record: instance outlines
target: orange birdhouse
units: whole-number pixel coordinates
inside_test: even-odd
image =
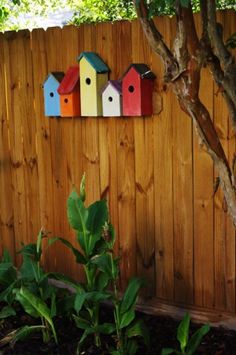
[[[60,100],[61,116],[64,117],[71,117],[80,116],[80,96],[79,73],[79,66],[72,66],[74,67],[69,67],[69,68],[64,77],[61,83],[58,88],[58,92],[60,96]]]

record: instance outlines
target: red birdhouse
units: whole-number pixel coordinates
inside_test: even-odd
[[[80,96],[79,73],[79,66],[74,66],[72,67],[71,68],[70,66],[57,90],[60,96],[60,100],[61,116],[64,117],[71,117],[80,116]]]
[[[153,111],[152,103],[152,99],[154,84],[154,80],[156,77],[154,74],[146,64],[131,64],[123,76],[122,83],[123,107],[123,116],[133,116],[152,115]]]

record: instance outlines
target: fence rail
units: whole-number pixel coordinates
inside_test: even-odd
[[[138,21],[75,27],[55,28],[46,30],[23,31],[0,35],[0,77],[1,81],[0,112],[1,123],[0,138],[0,249],[7,247],[15,258],[21,242],[33,242],[42,225],[53,236],[62,236],[74,243],[75,237],[68,224],[66,214],[66,200],[73,186],[78,186],[84,170],[87,177],[87,199],[88,203],[100,198],[107,198],[113,223],[117,233],[116,252],[121,255],[121,277],[123,285],[132,274],[144,275],[148,280],[146,296],[155,300],[220,311],[235,313],[235,232],[227,212],[220,188],[213,197],[214,182],[217,176],[210,158],[199,146],[191,121],[180,109],[175,97],[162,81],[162,63],[152,52],[145,40]],[[155,113],[152,117],[114,118],[50,118],[44,117],[42,83],[50,71],[64,71],[75,62],[81,51],[96,51],[111,68],[111,79],[118,79],[131,63],[140,62],[148,64],[157,76],[155,87]],[[211,113],[227,156],[232,161],[235,151],[235,141],[225,105],[208,71],[204,69],[201,86],[201,97]],[[65,272],[80,279],[82,275],[71,254],[61,245],[57,244],[45,254],[44,261],[47,268]],[[174,19],[160,18],[157,23],[168,45],[173,37]],[[236,31],[236,14],[226,12],[219,15],[227,36]]]

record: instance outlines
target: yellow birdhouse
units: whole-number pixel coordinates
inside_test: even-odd
[[[78,60],[80,67],[80,84],[81,106],[81,116],[102,116],[102,89],[108,80],[108,76],[109,68],[97,54],[93,52],[82,52],[79,57]]]

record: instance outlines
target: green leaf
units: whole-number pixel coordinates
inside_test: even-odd
[[[98,255],[93,258],[92,257],[91,263],[95,264],[100,271],[106,274],[109,278],[114,280],[117,278],[119,269],[118,268],[118,259],[113,259],[113,257],[112,253],[108,253],[104,254]]]
[[[161,352],[161,355],[167,355],[171,354],[176,353],[175,349],[171,348],[163,348]]]
[[[188,342],[189,330],[190,321],[190,317],[188,313],[186,313],[184,317],[180,323],[177,330],[177,340],[179,341],[181,350],[184,354],[186,346]]]
[[[88,234],[87,239],[87,253],[89,257],[94,256],[92,255],[97,254],[97,249],[95,248],[97,243],[101,238],[101,234],[99,233],[95,234]]]
[[[22,265],[19,271],[20,271],[20,275],[22,279],[27,279],[25,280],[31,281],[36,280],[34,281],[39,282],[43,274],[44,274],[41,267],[38,266],[38,262],[25,255],[24,258]]]
[[[75,298],[74,307],[77,313],[79,313],[81,309],[82,308],[84,303],[86,299],[86,293],[81,293],[83,294],[77,294]]]
[[[96,278],[96,281],[95,288],[99,290],[100,291],[104,290],[107,286],[109,281],[109,277],[106,273],[102,272],[98,273],[98,274]]]
[[[10,346],[13,347],[17,341],[21,341],[28,337],[30,334],[36,331],[40,331],[46,327],[42,326],[30,326],[26,325],[9,333],[4,337],[0,339],[0,347],[10,343]]]
[[[205,335],[209,332],[210,328],[209,324],[207,324],[203,326],[195,332],[189,341],[186,350],[186,354],[188,355],[192,355],[196,351],[202,340]]]
[[[135,355],[137,353],[138,349],[138,345],[136,341],[137,340],[132,339],[128,341],[127,346],[127,354],[130,355]]]
[[[50,317],[50,311],[44,301],[43,301],[32,293],[26,288],[22,286],[20,290],[18,290],[16,294],[16,298],[21,304],[26,312],[27,313],[34,317],[38,318],[42,316],[43,318],[48,319],[50,323],[51,322]]]
[[[108,218],[108,213],[107,204],[105,200],[99,200],[101,201],[97,201],[88,207],[88,216],[86,226],[88,231],[90,231],[93,235],[101,232],[102,228],[107,220]]]
[[[104,334],[109,335],[115,332],[116,328],[115,324],[111,323],[104,323],[100,325],[99,324],[96,328],[95,326],[95,330],[96,332]]]
[[[24,255],[22,256],[27,256],[35,260],[35,261],[39,261],[37,251],[37,245],[33,243],[25,245],[23,245],[22,249],[18,251],[18,253]]]
[[[126,330],[126,334],[127,338],[136,337],[138,336],[143,337],[144,341],[146,346],[149,346],[150,342],[150,338],[149,334],[148,329],[145,324],[142,320],[137,320]]]
[[[86,178],[85,173],[84,173],[81,180],[80,187],[80,197],[83,203],[86,199],[86,197],[85,184]]]
[[[45,302],[43,300],[36,296],[24,287],[20,287],[22,288],[16,293],[16,298],[21,304],[26,312],[27,313],[34,317],[41,317],[45,319],[51,327],[55,341],[56,341],[57,344],[57,337],[55,331],[54,325],[51,317],[50,314],[51,313]]]
[[[138,293],[140,289],[143,285],[144,284],[143,279],[139,278],[132,278],[129,282],[121,303],[120,310],[121,314],[127,312],[127,310],[128,310],[135,305]]]
[[[82,253],[77,249],[67,240],[63,238],[59,237],[49,238],[49,243],[50,245],[57,241],[59,241],[65,245],[71,250],[74,255],[76,259],[76,262],[80,264],[85,264],[86,262],[86,260]]]
[[[17,279],[17,273],[16,269],[12,264],[11,262],[4,262],[0,263],[0,285],[8,286],[12,283]]]
[[[36,250],[38,259],[39,261],[42,253],[42,241],[44,234],[42,230],[43,229],[41,229],[38,235],[37,240]]]
[[[2,308],[0,312],[0,319],[2,319],[7,318],[11,316],[15,316],[16,314],[16,313],[13,307],[10,306],[6,306]]]
[[[79,316],[75,315],[73,315],[73,320],[74,318],[77,327],[81,329],[88,330],[86,329],[91,329],[91,326],[89,321]]]
[[[135,311],[132,309],[131,309],[125,313],[122,314],[119,327],[121,328],[119,329],[121,329],[128,326],[133,321],[135,317]]]
[[[82,200],[80,198],[75,190],[70,194],[70,195],[67,201],[67,213],[69,222],[72,228],[84,234],[86,233],[86,224],[88,216],[88,211],[85,207]]]
[[[39,331],[41,331],[46,327],[37,325],[35,326],[30,326],[26,325],[16,330],[13,335],[10,342],[12,346],[14,346],[16,342],[21,341],[27,338],[33,333]]]

